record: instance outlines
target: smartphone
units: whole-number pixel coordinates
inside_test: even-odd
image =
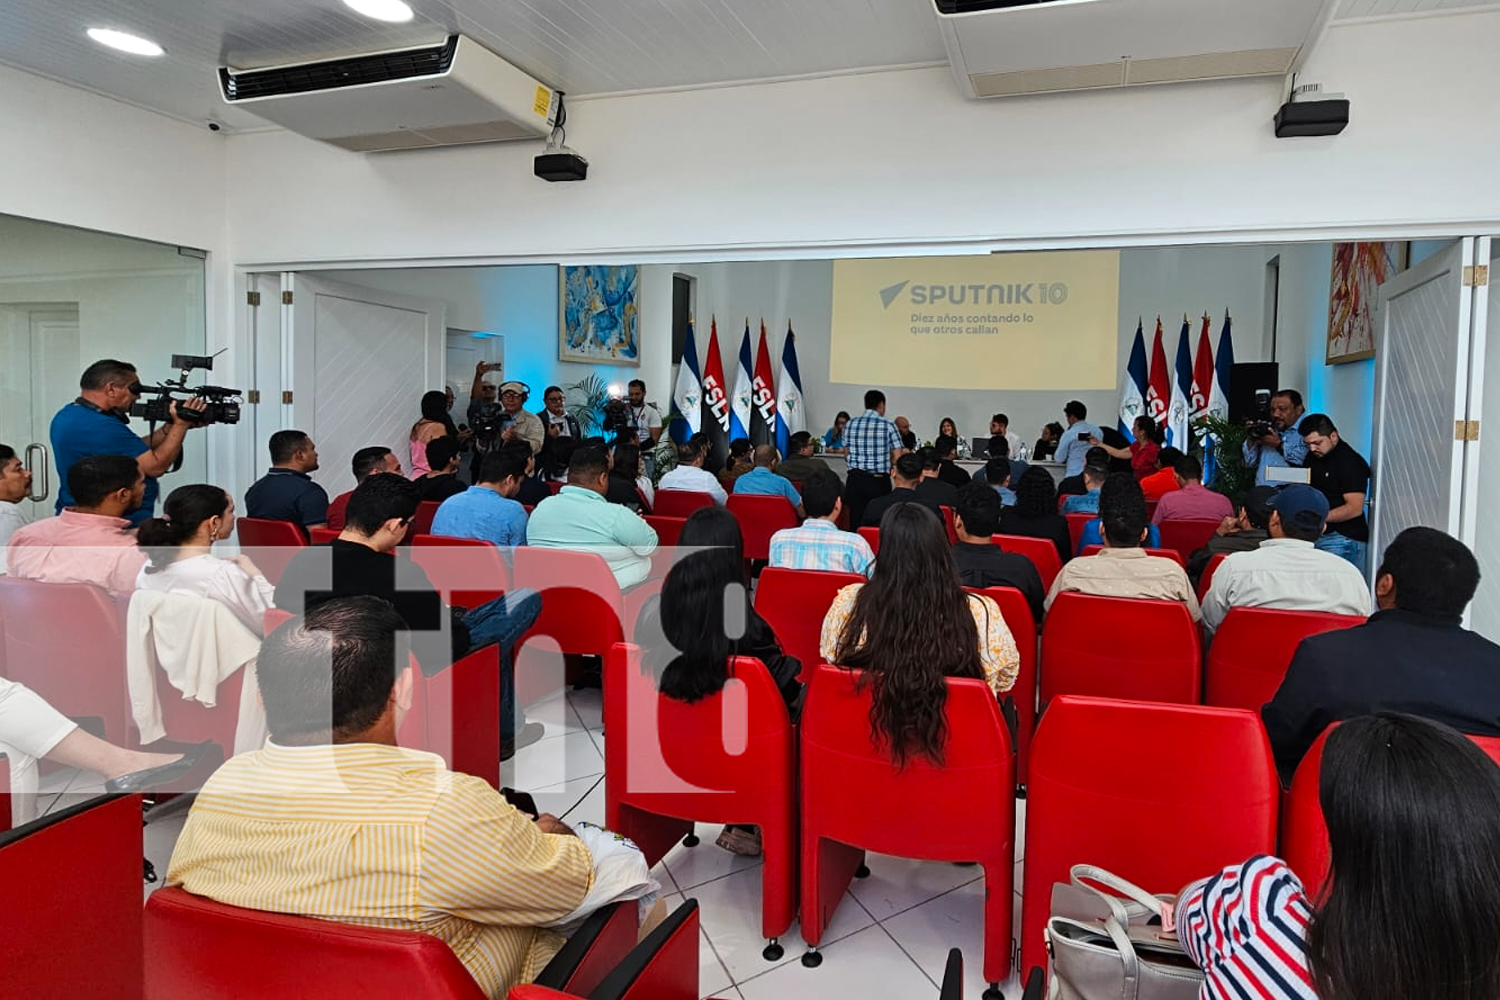
[[[1089,441],[1092,435],[1088,432],[1079,432],[1077,436],[1077,440],[1084,441]]]

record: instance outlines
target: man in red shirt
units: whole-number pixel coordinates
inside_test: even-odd
[[[1203,468],[1198,459],[1189,455],[1179,459],[1172,470],[1179,489],[1161,498],[1152,519],[1154,525],[1170,519],[1187,519],[1221,521],[1235,515],[1234,506],[1227,497],[1202,485]]]
[[[373,446],[360,449],[353,455],[352,470],[357,485],[372,475],[383,473],[403,474],[401,463],[391,450],[383,446]],[[345,525],[346,509],[353,490],[340,494],[328,504],[326,527],[342,532]]]
[[[1139,483],[1146,501],[1159,500],[1167,494],[1179,489],[1176,471],[1176,465],[1185,455],[1175,447],[1167,446],[1159,451],[1157,459],[1157,471],[1141,479]]]

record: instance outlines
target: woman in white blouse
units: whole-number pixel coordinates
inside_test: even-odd
[[[207,484],[181,486],[169,495],[163,507],[163,517],[147,519],[138,530],[138,543],[148,554],[148,562],[137,579],[139,589],[166,591],[208,598],[224,604],[257,636],[261,633],[264,613],[274,606],[274,586],[245,554],[225,560],[211,554],[211,543],[231,537],[235,523],[235,503],[221,487]]]

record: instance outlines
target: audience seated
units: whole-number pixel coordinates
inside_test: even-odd
[[[829,470],[828,464],[821,459],[814,457],[812,433],[805,431],[798,431],[790,436],[788,442],[789,456],[778,465],[775,471],[780,475],[793,482],[804,482],[816,472]]]
[[[30,495],[32,475],[24,466],[14,449],[0,443],[0,575],[6,574],[6,548],[13,533],[30,522],[21,502]]]
[[[63,509],[56,517],[42,519],[17,530],[9,540],[8,571],[11,576],[48,583],[82,583],[98,585],[117,597],[131,593],[147,557],[137,546],[134,530],[126,515],[141,505],[146,482],[134,458],[118,455],[96,455],[81,459],[68,469],[66,476],[74,505]]]
[[[774,445],[758,445],[752,452],[754,467],[739,477],[733,483],[733,492],[737,495],[762,495],[783,497],[792,505],[798,518],[806,517],[801,496],[791,482],[777,473],[780,457]]]
[[[658,545],[657,535],[649,524],[628,508],[607,502],[608,462],[605,453],[598,448],[586,447],[575,450],[570,460],[567,483],[556,496],[549,497],[535,508],[527,523],[527,543],[532,546],[593,552],[603,557],[623,591],[646,580],[651,564],[650,557]]]
[[[1232,554],[1218,567],[1202,603],[1203,621],[1208,632],[1216,630],[1232,607],[1248,606],[1366,616],[1370,613],[1370,593],[1363,576],[1347,559],[1315,549],[1314,542],[1325,531],[1328,502],[1321,492],[1303,484],[1284,485],[1271,499],[1270,536],[1256,551]]]
[[[1262,716],[1282,777],[1287,780],[1316,738],[1330,723],[1375,711],[1398,709],[1437,720],[1469,734],[1500,736],[1500,646],[1461,626],[1462,615],[1479,585],[1479,566],[1472,553],[1459,541],[1433,528],[1413,527],[1402,532],[1389,544],[1376,577],[1375,598],[1378,611],[1363,625],[1310,637],[1302,641],[1273,700],[1262,708]]]
[[[990,540],[998,531],[1002,507],[999,496],[990,488],[970,483],[960,491],[954,508],[957,543],[953,547],[953,558],[963,585],[970,588],[1010,587],[1018,590],[1024,595],[1036,621],[1041,621],[1045,593],[1039,573],[1031,560],[1022,555],[1005,551]]]
[[[389,449],[382,446],[371,446],[356,451],[351,464],[356,486],[371,475],[382,472],[405,475],[398,457]],[[354,491],[350,490],[329,501],[326,517],[326,527],[338,531],[343,529],[347,504]]]
[[[1203,470],[1201,462],[1191,455],[1185,455],[1172,466],[1178,489],[1161,497],[1151,522],[1157,524],[1170,519],[1223,520],[1234,517],[1234,508],[1230,500],[1222,494],[1207,488],[1202,484]]]
[[[725,467],[717,472],[717,479],[726,490],[732,487],[736,479],[753,468],[753,447],[748,438],[737,438],[729,442]],[[706,436],[694,435],[700,447],[707,455],[708,449]],[[683,490],[688,487],[675,487]],[[693,444],[693,438],[688,442]]]
[[[525,477],[527,462],[512,449],[501,449],[486,453],[480,464],[476,484],[442,502],[433,520],[432,534],[482,540],[502,548],[526,545],[527,514],[522,505],[514,499]]]
[[[743,540],[737,519],[726,510],[707,506],[692,513],[682,527],[679,545],[697,549],[678,560],[667,574],[659,600],[648,604],[641,617],[646,626],[639,640],[643,648],[643,663],[657,678],[658,688],[664,696],[693,704],[720,691],[728,680],[728,659],[734,656],[754,657],[764,664],[785,700],[791,720],[797,720],[804,686],[797,680],[803,664],[785,653],[769,624],[753,608],[746,585]],[[721,848],[742,856],[760,856],[761,838],[755,826],[726,826],[716,842]],[[727,611],[731,605],[739,610],[732,615]]]
[[[1148,535],[1145,503],[1140,486],[1130,473],[1112,473],[1106,480],[1100,492],[1100,519],[1104,549],[1095,556],[1068,561],[1055,581],[1044,605],[1049,609],[1059,593],[1070,591],[1113,597],[1176,600],[1184,602],[1195,621],[1201,619],[1201,611],[1194,592],[1182,567],[1174,560],[1149,555],[1140,547]]]
[[[677,490],[709,493],[720,507],[727,503],[727,493],[720,481],[724,475],[717,477],[703,468],[708,455],[707,439],[695,436],[678,446],[678,465],[664,474],[658,482],[657,489],[661,491]],[[731,479],[748,470],[748,465]]]
[[[825,468],[815,472],[803,483],[802,496],[806,519],[800,527],[781,529],[773,534],[769,549],[769,566],[783,568],[868,574],[874,555],[867,541],[859,533],[840,530],[836,523],[842,509],[842,486],[835,473]]]
[[[879,526],[885,513],[895,506],[907,503],[918,503],[942,517],[937,504],[926,503],[918,496],[916,488],[920,484],[923,473],[921,457],[914,453],[904,453],[892,463],[890,474],[892,488],[889,493],[872,499],[867,503],[860,526],[869,527]]]
[[[606,499],[610,502],[624,505],[637,512],[641,512],[642,498],[648,506],[653,502],[654,490],[649,478],[644,475],[641,468],[641,455],[640,446],[634,443],[617,443],[611,453],[610,475]]]
[[[513,455],[525,463],[526,473],[518,488],[514,499],[526,507],[534,507],[542,501],[553,495],[543,478],[532,478],[537,469],[537,459],[531,450],[529,443],[523,440],[514,440],[499,444],[498,451]],[[563,442],[567,446],[562,449],[570,458],[577,442]],[[562,476],[566,476],[566,464],[559,470]]]
[[[211,553],[212,543],[230,538],[235,529],[235,509],[233,499],[220,487],[208,484],[194,484],[173,489],[163,506],[163,517],[147,519],[137,531],[138,544],[147,554],[149,562],[138,574],[138,589],[185,594],[213,600],[225,605],[256,637],[261,634],[265,613],[274,606],[274,587],[247,554],[224,560]]]
[[[881,552],[868,583],[841,588],[824,619],[819,651],[827,663],[865,671],[873,686],[872,737],[888,747],[898,766],[918,753],[936,759],[943,740],[944,677],[983,678],[998,695],[1013,688],[1019,666],[1019,652],[997,605],[988,597],[963,591],[941,521],[928,509],[909,503],[893,507],[881,523]]]
[[[1365,1000],[1472,1000],[1500,996],[1500,950],[1493,945],[1500,921],[1500,772],[1480,748],[1451,729],[1408,715],[1384,714],[1353,719],[1331,733],[1321,761],[1320,798],[1335,876],[1321,899],[1310,899],[1296,875],[1279,859],[1259,855],[1186,887],[1174,904],[1178,937],[1189,958],[1204,971],[1203,997],[1308,1000],[1346,998]]]
[[[1061,506],[1062,513],[1097,513],[1099,509],[1099,492],[1109,473],[1107,466],[1095,464],[1086,464],[1082,474],[1086,491],[1082,494],[1068,496]]]
[[[957,501],[957,487],[941,477],[942,465],[933,448],[921,448],[916,453],[922,464],[921,477],[915,488],[918,501],[935,510],[943,506],[953,507]]]
[[[461,445],[455,437],[444,436],[435,439],[427,445],[426,455],[430,468],[425,475],[415,481],[418,487],[420,501],[440,503],[449,498],[465,491],[466,486],[458,477]]]
[[[1011,487],[1013,476],[1011,462],[1002,458],[992,458],[987,461],[984,468],[986,485],[999,496],[1002,507],[1010,507],[1016,505],[1017,495]]]
[[[398,635],[408,624],[389,604],[368,596],[328,601],[280,627],[265,640],[257,676],[272,736],[263,749],[233,757],[205,784],[189,813],[173,854],[166,883],[229,905],[379,927],[422,931],[445,940],[489,997],[503,998],[511,987],[534,979],[565,939],[541,926],[569,916],[585,899],[595,879],[592,855],[567,826],[548,814],[534,819],[516,809],[482,779],[447,770],[440,756],[397,746],[396,732],[411,703],[413,681]],[[354,521],[358,494],[349,506]]]
[[[1184,456],[1183,452],[1172,446],[1165,446],[1157,454],[1157,471],[1140,479],[1139,484],[1146,500],[1160,500],[1165,496],[1179,488],[1175,469],[1177,464]]]
[[[1064,478],[1057,483],[1056,492],[1058,496],[1070,496],[1083,494],[1087,492],[1087,487],[1084,481],[1082,469],[1078,473]],[[1110,457],[1107,451],[1102,447],[1090,447],[1085,454],[1085,466],[1090,465],[1108,467]]]
[[[939,463],[937,474],[939,479],[957,488],[961,488],[972,481],[972,475],[966,472],[955,464],[958,447],[958,438],[948,434],[940,434],[935,440],[932,450]]]
[[[1016,486],[1016,506],[1002,508],[999,533],[1049,539],[1056,545],[1060,561],[1065,563],[1073,555],[1071,539],[1066,518],[1057,512],[1057,495],[1051,474],[1042,468],[1031,468],[1021,477]]]
[[[1104,542],[1100,519],[1096,518],[1086,523],[1081,534],[1076,554],[1081,554],[1092,546],[1102,546]],[[1160,548],[1160,533],[1157,525],[1147,524],[1146,529],[1145,548]]]
[[[1238,500],[1235,517],[1225,518],[1205,547],[1192,554],[1188,561],[1189,576],[1199,578],[1214,555],[1252,551],[1269,537],[1270,500],[1275,494],[1276,488],[1267,486],[1257,486],[1245,491]]]
[[[297,430],[281,430],[271,435],[269,446],[272,467],[246,491],[246,516],[259,519],[288,521],[299,526],[305,534],[312,528],[326,526],[329,500],[323,488],[312,480],[308,474],[319,469],[319,458],[315,445],[307,434]]]
[[[511,656],[513,644],[536,619],[542,603],[536,591],[520,588],[459,615],[452,614],[422,569],[399,548],[419,504],[417,484],[394,474],[374,474],[357,488],[348,506],[346,528],[329,546],[308,547],[290,560],[275,590],[276,606],[296,615],[341,597],[370,596],[390,601],[411,633],[411,646],[425,675],[430,677],[475,650],[495,643],[499,645],[502,676],[501,713],[502,759],[542,736],[542,725],[533,723],[515,733],[514,690]]]

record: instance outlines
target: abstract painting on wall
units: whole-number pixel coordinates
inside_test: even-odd
[[[622,266],[564,266],[560,268],[559,360],[639,366],[639,307],[640,269],[638,265]]]
[[[1328,332],[1325,360],[1326,364],[1338,364],[1372,358],[1375,354],[1375,326],[1379,287],[1385,281],[1405,268],[1410,245],[1404,242],[1334,243]]]

